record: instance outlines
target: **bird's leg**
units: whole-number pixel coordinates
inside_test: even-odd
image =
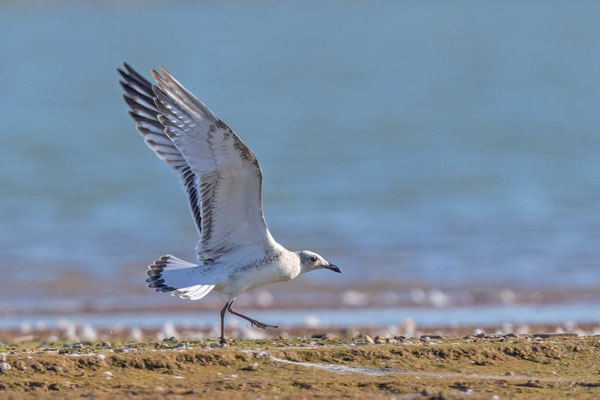
[[[225,314],[227,310],[231,303],[228,301],[222,309],[220,313],[221,321],[221,335],[219,339],[221,345],[226,343],[226,340],[224,334],[224,324]]]
[[[278,326],[276,325],[272,325],[266,324],[249,317],[234,311],[231,307],[231,306],[233,302],[229,303],[227,308],[229,312],[235,315],[245,319],[249,321],[251,325],[262,329],[266,329],[268,327],[274,328],[278,328]]]

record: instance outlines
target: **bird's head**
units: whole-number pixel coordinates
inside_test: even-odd
[[[310,271],[320,269],[328,269],[341,274],[341,270],[336,266],[327,261],[321,256],[311,251],[304,250],[297,252],[300,260],[301,269],[301,273],[309,272]]]

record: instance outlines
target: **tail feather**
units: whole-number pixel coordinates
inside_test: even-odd
[[[147,275],[149,276],[146,280],[149,288],[153,288],[159,292],[171,292],[171,295],[176,295],[184,299],[197,300],[207,295],[216,285],[209,283],[203,284],[191,284],[190,280],[201,281],[206,280],[201,278],[208,278],[197,270],[202,267],[177,258],[171,255],[165,255],[152,263],[148,268]]]

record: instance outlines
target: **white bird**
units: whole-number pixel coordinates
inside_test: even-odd
[[[125,69],[117,69],[124,80],[120,82],[125,92],[123,96],[130,109],[130,113],[147,145],[176,171],[187,195],[190,209],[200,236],[196,249],[198,263],[187,262],[170,255],[163,256],[148,267],[148,287],[192,300],[201,299],[213,290],[229,296],[221,312],[221,343],[225,343],[224,320],[227,311],[249,321],[251,325],[261,328],[274,327],[234,311],[231,307],[238,295],[263,285],[290,280],[306,272],[324,268],[340,273],[340,269],[316,253],[309,251],[289,251],[274,240],[267,227],[262,210],[262,172],[255,155],[226,124],[175,79],[161,66],[161,74],[152,70],[155,86],[125,63]]]

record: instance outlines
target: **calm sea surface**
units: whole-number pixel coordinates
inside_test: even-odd
[[[264,210],[273,236],[290,249],[314,249],[344,269],[340,276],[321,271],[305,279],[351,285],[357,282],[410,280],[435,285],[476,285],[482,283],[539,287],[600,286],[600,2],[500,1],[463,1],[199,2],[24,3],[0,2],[0,238],[1,300],[51,297],[61,293],[60,282],[99,282],[110,296],[110,281],[118,281],[118,293],[143,291],[144,266],[166,252],[193,260],[196,234],[175,174],[146,148],[123,104],[116,69],[125,60],[145,73],[162,64],[231,126],[256,153],[264,172]],[[22,292],[34,282],[52,282],[52,288]]]

